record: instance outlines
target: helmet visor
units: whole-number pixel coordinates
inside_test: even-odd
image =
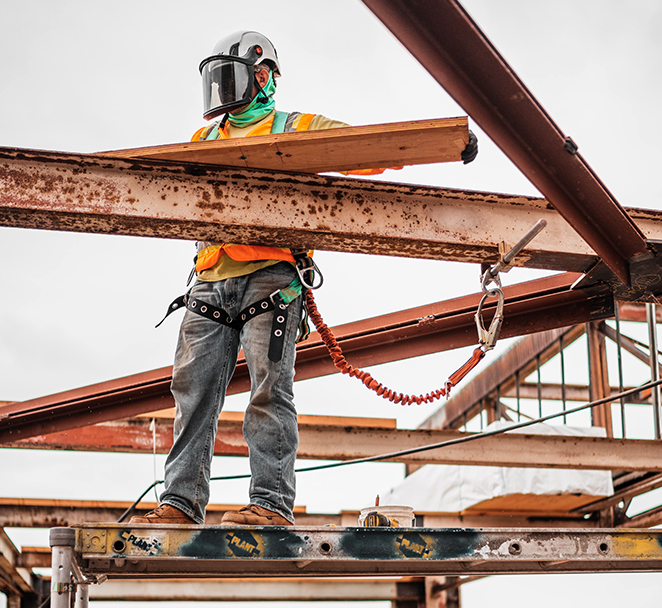
[[[253,86],[253,66],[225,57],[216,57],[202,62],[201,71],[203,88],[204,118],[211,118],[240,107],[250,102],[252,98]]]

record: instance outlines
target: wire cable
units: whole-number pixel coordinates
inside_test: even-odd
[[[565,416],[607,403],[612,402],[636,393],[662,384],[662,378],[616,394],[569,409],[526,421],[517,423],[504,428],[486,431],[405,450],[356,459],[329,463],[296,469],[295,473],[312,472],[352,465],[386,460],[450,446],[465,443],[487,437],[503,434],[507,432],[545,422],[558,417]],[[118,520],[119,524],[132,512],[142,499],[155,485],[165,482],[159,479],[149,486],[141,495],[122,515]],[[250,473],[230,476],[211,477],[209,481],[221,481],[250,478]]]

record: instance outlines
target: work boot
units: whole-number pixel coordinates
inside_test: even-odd
[[[280,515],[257,505],[250,504],[237,511],[228,511],[222,516],[221,525],[245,525],[268,526],[290,526],[295,525]]]
[[[159,506],[155,509],[147,513],[143,516],[135,516],[130,519],[128,523],[173,524],[196,524],[198,523],[180,510],[170,505],[165,504]]]

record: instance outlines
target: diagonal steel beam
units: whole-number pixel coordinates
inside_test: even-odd
[[[174,405],[169,390],[172,368],[169,367],[28,401],[0,406],[0,443],[12,442],[24,438],[165,409]],[[334,330],[339,343],[354,365],[363,367],[476,344],[477,340],[474,315],[482,293],[340,326]],[[613,302],[611,294],[590,295],[580,290],[569,289],[577,275],[567,273],[505,288],[506,304],[501,337],[509,337],[583,323],[591,319],[600,319],[613,316]],[[317,334],[297,347],[296,381],[336,373],[326,348]],[[229,394],[246,391],[250,388],[246,361],[240,360],[229,388]],[[494,305],[484,307],[486,323],[493,313]]]
[[[363,0],[367,6],[492,139],[596,252],[622,282],[628,285],[630,264],[634,258],[648,253],[645,237],[576,149],[573,143],[552,119],[457,0]]]
[[[558,353],[562,336],[565,347],[584,333],[584,326],[580,325],[567,329],[556,329],[531,335],[519,341],[490,365],[423,422],[419,426],[419,428],[431,429],[458,428],[468,419],[474,416],[480,409],[482,400],[499,388],[505,395],[516,383],[515,375],[519,370],[521,378],[525,378],[533,369],[538,356],[542,364]]]

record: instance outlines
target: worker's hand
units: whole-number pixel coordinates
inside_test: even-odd
[[[473,161],[476,157],[478,153],[478,147],[477,138],[473,132],[469,129],[469,141],[467,145],[461,154],[461,158],[464,164],[467,164]]]

